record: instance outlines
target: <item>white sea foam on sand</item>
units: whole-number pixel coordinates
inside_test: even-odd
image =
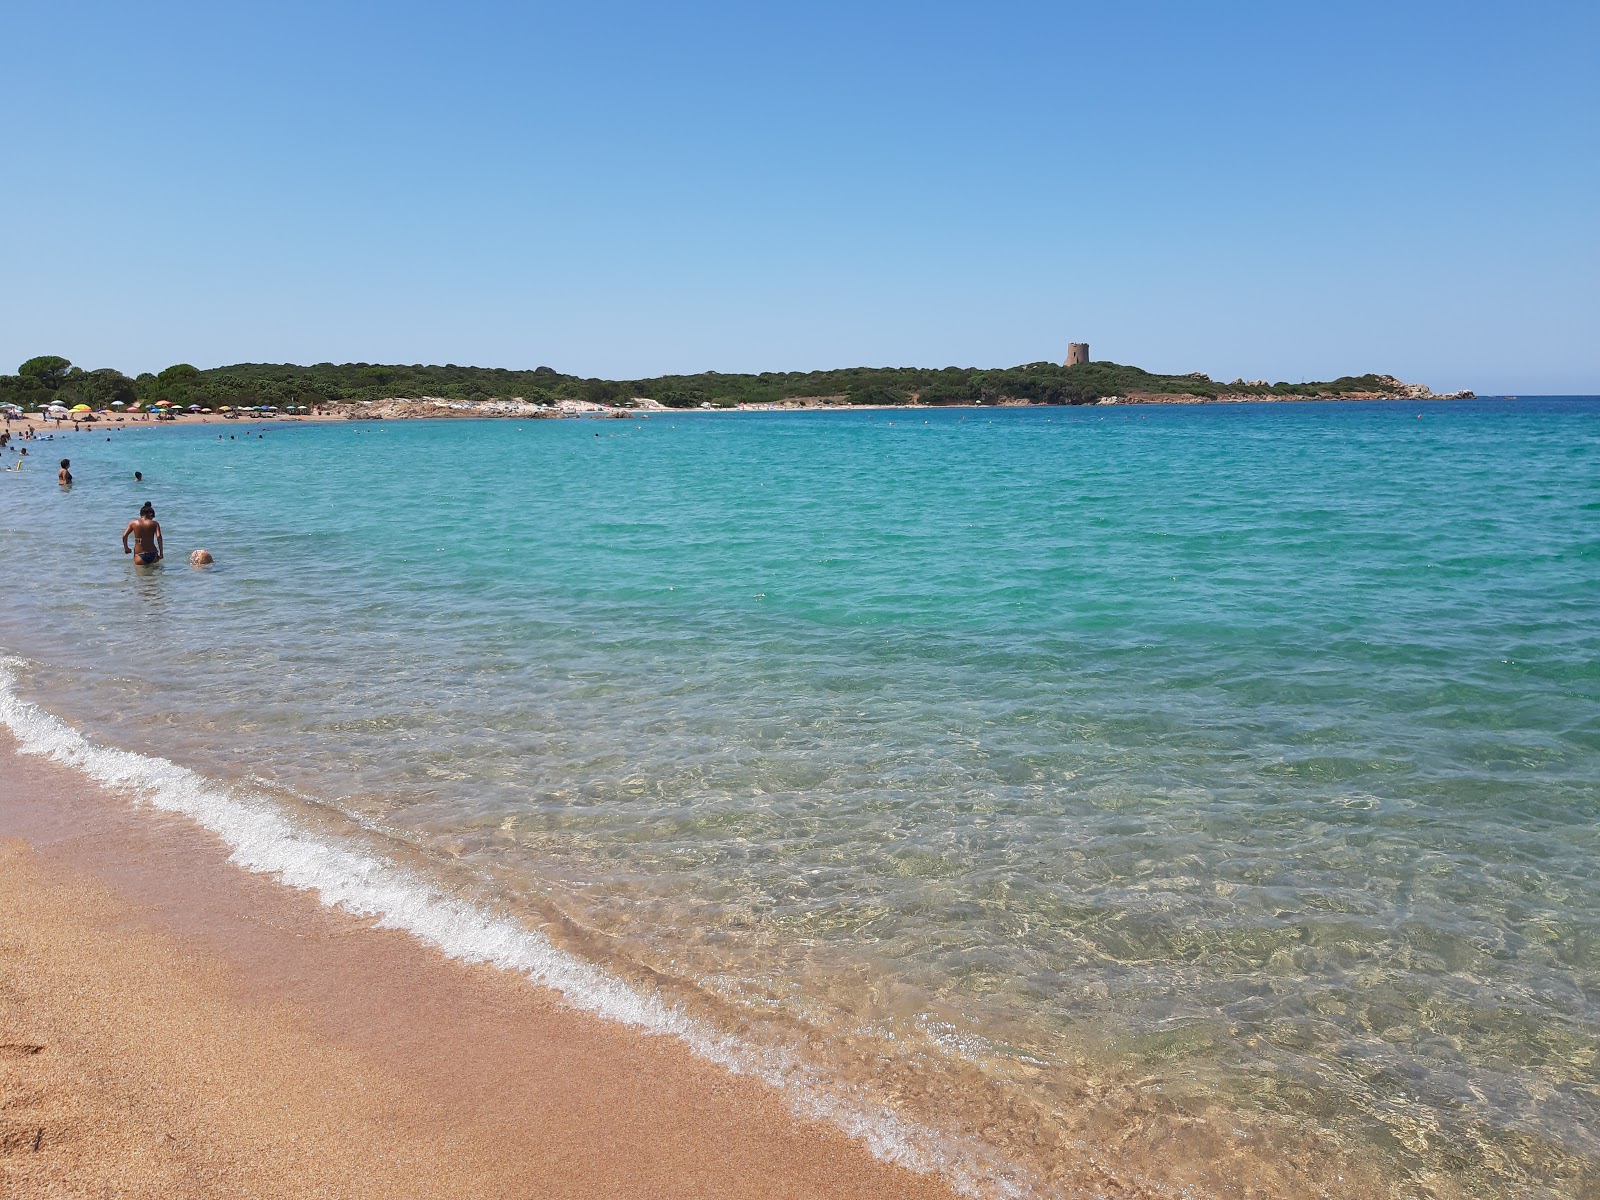
[[[187,817],[223,839],[237,865],[317,895],[323,904],[375,920],[378,927],[402,930],[464,962],[490,964],[557,991],[571,1006],[648,1033],[676,1037],[697,1055],[737,1074],[754,1076],[779,1089],[798,1116],[830,1122],[864,1143],[877,1158],[919,1172],[939,1172],[963,1195],[978,1197],[1023,1197],[1036,1192],[1017,1169],[969,1139],[940,1133],[907,1121],[873,1100],[831,1086],[819,1071],[778,1049],[754,1047],[714,1030],[676,1006],[562,950],[520,923],[452,898],[415,873],[333,838],[301,830],[263,795],[216,781],[162,758],[90,743],[78,730],[16,694],[16,679],[25,664],[15,657],[0,657],[0,720],[17,739],[22,752],[51,758],[142,805]]]

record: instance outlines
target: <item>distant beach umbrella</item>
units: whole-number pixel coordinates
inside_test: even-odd
[[[186,411],[193,412],[201,412],[201,406],[197,404],[191,404]]]
[[[110,408],[122,408],[126,407],[126,402],[125,402],[119,400],[111,402]]]
[[[72,412],[82,412],[86,413],[92,411],[91,407],[86,404],[79,404],[74,406],[69,410]]]

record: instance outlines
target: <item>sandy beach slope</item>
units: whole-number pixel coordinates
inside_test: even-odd
[[[396,931],[382,931],[228,862],[220,842],[181,818],[135,809],[65,768],[17,752],[9,735],[0,734],[0,1197],[948,1197],[941,1182],[878,1162],[840,1131],[798,1121],[773,1090],[700,1061],[672,1039],[643,1036],[565,1007],[548,992],[491,968],[461,965]]]

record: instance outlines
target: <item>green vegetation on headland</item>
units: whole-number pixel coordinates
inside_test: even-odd
[[[201,370],[184,363],[133,378],[113,369],[82,370],[61,357],[45,356],[23,362],[16,375],[0,375],[0,403],[11,401],[31,410],[53,402],[102,409],[117,400],[128,406],[166,400],[181,406],[311,405],[426,397],[468,401],[517,398],[532,404],[576,400],[620,406],[645,397],[672,408],[721,407],[812,399],[863,405],[1011,403],[1086,404],[1112,398],[1215,400],[1219,396],[1272,399],[1427,395],[1427,391],[1375,373],[1313,383],[1217,382],[1202,374],[1160,375],[1105,361],[1067,367],[1049,361],[1002,369],[852,368],[824,371],[678,375],[615,381],[564,375],[548,367],[517,371],[478,367],[323,363],[311,366],[244,364]]]

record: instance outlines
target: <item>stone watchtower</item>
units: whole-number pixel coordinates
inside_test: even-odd
[[[1068,354],[1065,365],[1069,367],[1076,365],[1087,364],[1090,360],[1088,343],[1069,343]]]

